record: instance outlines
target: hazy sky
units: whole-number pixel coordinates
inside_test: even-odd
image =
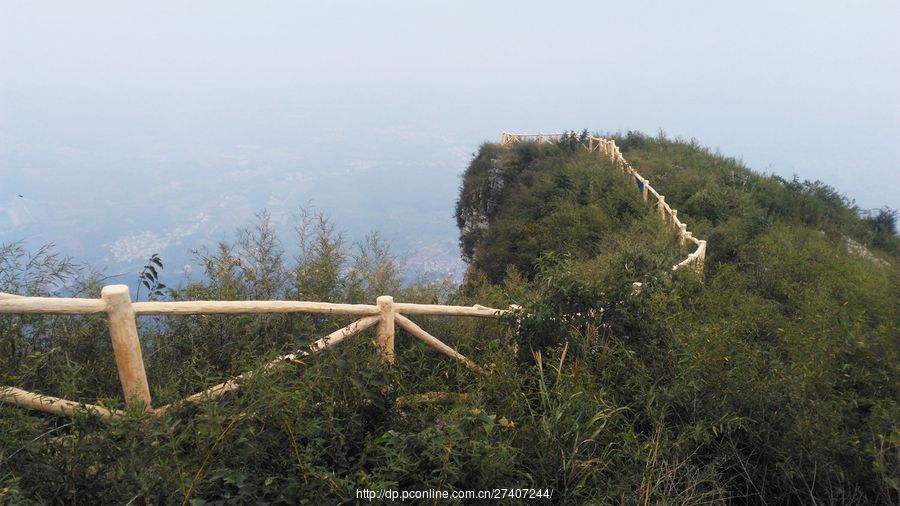
[[[261,190],[245,206],[263,208],[272,198],[311,199],[327,211],[342,212],[326,188],[346,184],[346,196],[366,198],[397,220],[423,206],[441,232],[456,238],[451,216],[461,171],[480,142],[498,140],[501,131],[529,132],[587,128],[601,131],[636,130],[694,139],[763,171],[826,181],[865,207],[900,206],[900,1],[652,2],[409,1],[247,2],[208,1],[106,2],[29,2],[0,0],[0,208],[14,209],[9,199],[23,187],[46,201],[74,202],[67,214],[93,202],[112,202],[103,212],[118,220],[129,210],[112,211],[116,205],[145,210],[139,195],[171,186],[183,202],[225,198],[205,193],[204,182],[219,178],[219,171],[256,171],[278,188],[298,179],[332,175],[293,195]],[[342,217],[366,228],[380,228],[377,207]],[[420,195],[414,205],[396,201]],[[239,177],[229,191],[240,193]],[[42,220],[57,219],[47,210]]]

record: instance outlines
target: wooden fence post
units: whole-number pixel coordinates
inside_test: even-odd
[[[702,270],[704,265],[707,246],[707,241],[705,240],[700,240],[700,247],[701,251],[699,255],[699,267],[702,272]]]
[[[395,324],[393,301],[393,296],[380,296],[375,300],[380,313],[381,318],[378,324],[377,331],[377,343],[381,350],[382,358],[389,364],[393,364],[395,360],[394,348]]]
[[[657,205],[660,218],[661,219],[665,222],[665,198],[663,195],[659,195]]]
[[[645,178],[643,179],[642,196],[644,202],[648,202],[648,194],[649,180]]]
[[[671,216],[673,227],[677,229],[678,228],[677,211],[676,209],[672,209],[671,212]]]
[[[679,227],[679,245],[682,246],[685,244],[686,236],[686,225],[685,223],[681,223]]]
[[[124,398],[128,407],[142,402],[144,409],[149,410],[151,406],[151,398],[142,356],[140,343],[136,325],[135,315],[127,285],[110,285],[102,288],[101,297],[106,304],[109,330],[119,376]]]

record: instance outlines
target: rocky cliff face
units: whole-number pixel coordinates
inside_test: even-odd
[[[470,265],[477,249],[499,207],[507,180],[509,169],[503,166],[501,147],[493,145],[487,145],[482,147],[478,155],[472,162],[464,175],[463,185],[456,208],[456,219],[460,234],[460,246],[463,258]]]

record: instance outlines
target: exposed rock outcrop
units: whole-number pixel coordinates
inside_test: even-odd
[[[468,263],[472,262],[477,248],[489,226],[491,220],[500,207],[503,191],[506,186],[509,169],[504,166],[499,146],[486,144],[480,151],[465,174],[461,195],[456,207],[456,219],[460,234],[460,246],[463,258]]]

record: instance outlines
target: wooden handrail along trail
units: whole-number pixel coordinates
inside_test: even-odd
[[[182,405],[220,396],[238,389],[241,380],[250,378],[255,372],[245,373],[171,404],[154,409],[145,370],[136,322],[136,316],[149,315],[298,313],[309,313],[362,316],[358,320],[312,343],[307,347],[269,361],[257,373],[274,370],[299,359],[335,346],[375,325],[379,351],[386,364],[393,364],[395,359],[394,346],[395,324],[433,348],[480,374],[487,374],[479,366],[417,325],[404,315],[423,315],[498,318],[508,311],[476,305],[471,307],[431,304],[395,303],[390,295],[378,297],[375,305],[300,301],[225,301],[131,302],[127,285],[110,285],[103,288],[100,299],[41,297],[27,297],[0,292],[0,314],[62,314],[66,315],[106,313],[119,377],[126,406],[135,406],[155,414],[166,413]],[[123,412],[108,409],[98,405],[80,403],[27,391],[11,386],[0,386],[0,402],[11,403],[22,407],[60,415],[73,416],[82,409],[108,419],[124,416]]]
[[[694,269],[697,273],[702,273],[706,254],[707,242],[696,238],[687,229],[687,225],[679,220],[677,213],[665,200],[664,196],[660,194],[650,184],[649,180],[638,173],[626,160],[613,139],[608,139],[601,137],[587,136],[587,143],[583,145],[590,152],[597,152],[607,157],[619,169],[637,182],[644,201],[648,201],[649,195],[653,195],[656,200],[655,206],[662,220],[670,222],[677,231],[679,244],[683,245],[687,242],[691,242],[696,245],[696,249],[683,260],[672,267],[673,271],[688,267]],[[568,134],[564,133],[538,134],[518,134],[503,132],[501,136],[501,146],[508,146],[523,142],[533,142],[542,143],[557,142]]]
[[[394,302],[391,296],[379,296],[374,305],[302,301],[221,301],[131,302],[127,285],[111,285],[103,288],[100,299],[41,297],[27,297],[0,292],[0,314],[62,314],[67,315],[106,314],[120,381],[126,405],[157,414],[166,413],[184,404],[221,396],[240,388],[240,381],[259,373],[273,370],[299,359],[335,346],[377,324],[377,345],[386,364],[394,364],[394,339],[396,325],[441,353],[464,364],[468,368],[480,374],[487,374],[478,365],[424,330],[405,315],[433,315],[498,318],[508,311],[476,305],[471,307]],[[245,373],[171,404],[154,409],[145,370],[136,322],[138,316],[153,315],[226,314],[257,314],[261,313],[310,313],[357,316],[361,318],[302,349],[267,362],[260,371]],[[645,203],[652,194],[658,212],[663,221],[670,221],[678,233],[680,245],[690,241],[698,247],[687,258],[672,267],[674,271],[688,266],[702,273],[707,241],[696,239],[661,195],[625,159],[614,140],[589,135],[585,149],[600,153],[637,182]],[[72,416],[82,409],[108,419],[124,416],[123,412],[26,391],[10,386],[0,386],[0,401],[49,413]],[[507,146],[521,142],[555,143],[566,134],[561,133],[517,134],[503,132],[500,145]]]

